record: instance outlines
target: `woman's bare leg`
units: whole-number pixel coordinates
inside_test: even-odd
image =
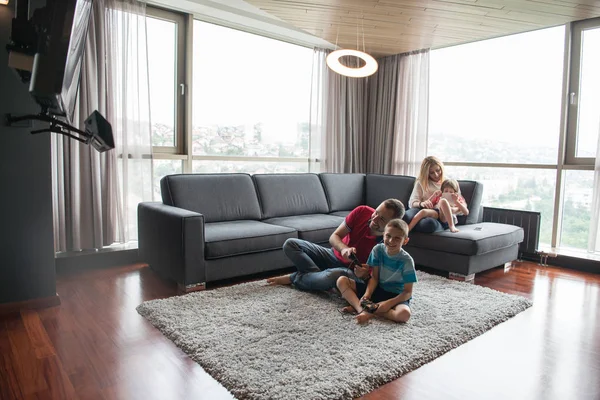
[[[435,210],[429,209],[422,209],[417,213],[411,221],[409,225],[409,231],[410,231],[415,227],[418,222],[424,218],[430,217],[438,219],[437,218],[437,213]]]

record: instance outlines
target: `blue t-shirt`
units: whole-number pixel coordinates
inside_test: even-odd
[[[380,243],[373,248],[368,259],[367,264],[374,267],[379,267],[379,280],[378,285],[386,291],[399,294],[403,292],[405,283],[416,283],[417,279],[414,265],[414,261],[410,255],[402,248],[398,254],[392,256],[388,255],[384,244]]]

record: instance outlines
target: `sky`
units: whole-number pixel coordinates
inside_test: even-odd
[[[436,50],[431,52],[430,96],[430,132],[440,132],[468,137],[475,137],[497,141],[515,141],[533,147],[540,143],[558,143],[560,128],[564,43],[565,27],[562,26]],[[600,87],[599,74],[590,72],[600,70],[600,52],[590,50],[600,48],[600,29],[587,33],[585,44],[587,96],[582,104],[579,119],[580,126],[585,127],[586,135],[582,135],[580,147],[588,150],[596,147],[600,122]]]
[[[231,125],[246,125],[250,129],[256,123],[263,122],[263,141],[295,141],[299,122],[307,122],[309,117],[312,59],[311,49],[195,20],[194,24],[193,65],[193,126]],[[172,90],[174,78],[174,42],[176,33],[174,24],[154,19],[148,22],[148,39],[151,44],[149,54],[152,97],[152,121],[172,125],[174,119]],[[156,51],[162,48],[170,51]]]

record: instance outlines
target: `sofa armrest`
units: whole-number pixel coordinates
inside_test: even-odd
[[[173,280],[185,291],[190,291],[205,285],[206,279],[206,274],[204,254],[204,216],[199,213],[163,204],[159,202],[143,202],[138,205],[138,246],[140,259],[145,262],[162,277]]]

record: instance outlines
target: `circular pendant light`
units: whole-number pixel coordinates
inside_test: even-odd
[[[341,49],[332,52],[327,56],[326,61],[330,69],[331,69],[339,74],[350,77],[366,77],[375,73],[378,68],[378,63],[373,57],[366,53],[357,50],[345,49]],[[347,67],[340,62],[340,58],[345,56],[353,56],[359,58],[365,62],[365,65],[359,68]]]

